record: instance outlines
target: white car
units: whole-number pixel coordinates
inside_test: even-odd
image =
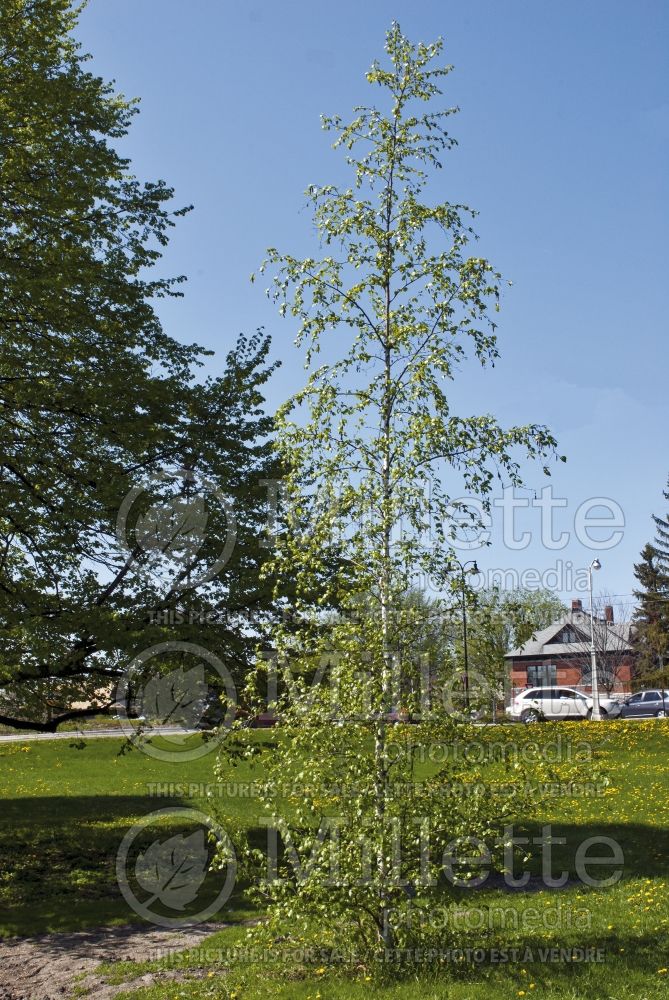
[[[571,688],[563,687],[535,687],[523,691],[516,695],[505,710],[510,719],[527,723],[554,719],[567,719],[590,718],[593,706],[593,698]],[[618,716],[621,710],[620,704],[613,699],[600,695],[599,701],[601,716],[611,718]]]

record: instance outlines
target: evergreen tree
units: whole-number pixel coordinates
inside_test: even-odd
[[[656,527],[656,536],[654,545],[658,560],[664,571],[669,573],[669,512],[665,518],[653,515],[653,520]],[[663,492],[663,497],[669,501],[669,477],[667,483],[667,487]]]
[[[635,672],[637,677],[645,683],[666,683],[669,675],[669,576],[664,568],[662,556],[656,547],[649,543],[642,549],[641,560],[634,568],[635,577],[639,581],[640,589],[633,591],[638,603],[633,619],[634,627],[634,646],[636,654]]]

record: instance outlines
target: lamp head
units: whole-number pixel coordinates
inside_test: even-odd
[[[601,569],[601,563],[598,558],[595,558],[591,564],[591,569],[597,570]]]

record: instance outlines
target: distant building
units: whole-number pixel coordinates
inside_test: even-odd
[[[505,657],[508,666],[511,686],[515,690],[528,687],[563,685],[591,691],[591,639],[589,610],[584,612],[581,599],[574,599],[570,611],[548,627],[537,632],[535,636],[521,647],[508,652]],[[630,691],[634,660],[630,634],[631,626],[630,622],[616,623],[612,606],[605,606],[604,618],[594,615],[594,632],[599,688],[608,693],[626,693]]]

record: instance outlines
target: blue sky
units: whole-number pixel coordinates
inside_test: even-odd
[[[77,34],[94,59],[92,66],[128,96],[140,96],[142,111],[123,147],[140,178],[162,177],[175,187],[179,204],[193,203],[196,210],[178,224],[164,261],[164,272],[188,274],[184,300],[165,304],[160,312],[169,333],[225,354],[240,332],[265,326],[284,365],[270,387],[271,408],[302,382],[300,354],[292,346],[294,326],[279,318],[250,276],[270,244],[299,255],[312,249],[310,216],[302,193],[308,184],[342,179],[342,163],[319,124],[320,113],[348,114],[353,106],[373,99],[363,73],[383,51],[384,32],[395,17],[412,40],[445,39],[445,59],[456,67],[445,83],[444,102],[462,109],[450,126],[459,143],[430,189],[432,200],[464,201],[479,211],[477,254],[488,256],[513,284],[504,297],[499,329],[502,359],[493,371],[464,370],[454,392],[464,412],[494,412],[503,423],[546,422],[569,460],[551,478],[554,495],[568,502],[556,515],[554,533],[569,532],[566,547],[551,550],[542,542],[538,509],[519,511],[516,530],[532,533],[528,547],[514,550],[504,545],[500,510],[496,511],[491,546],[473,553],[484,570],[535,571],[569,598],[578,594],[571,577],[599,554],[603,565],[595,589],[626,598],[635,586],[631,567],[652,532],[650,515],[668,510],[661,493],[669,474],[666,305],[669,117],[669,6],[662,0],[564,0],[558,5],[526,0],[397,3],[305,0],[274,3],[156,0],[90,0]],[[613,529],[590,530],[591,549],[575,531],[578,507],[595,497],[610,498],[622,510],[626,526],[612,548],[596,547]],[[548,483],[537,469],[526,481],[537,491]]]

